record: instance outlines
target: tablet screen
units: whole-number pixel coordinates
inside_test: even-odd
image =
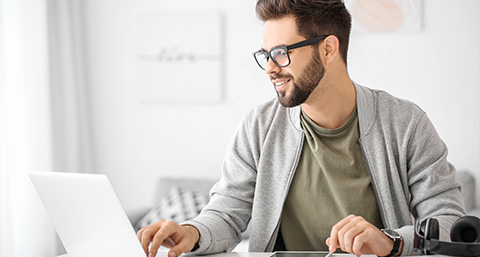
[[[328,252],[275,252],[275,254],[271,257],[325,257],[330,253]],[[334,256],[335,254],[331,255]]]

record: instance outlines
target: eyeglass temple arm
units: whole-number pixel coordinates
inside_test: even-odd
[[[294,44],[289,46],[287,46],[287,50],[290,50],[301,47],[315,44],[319,42],[329,36],[326,35],[325,36],[321,36],[305,40]]]

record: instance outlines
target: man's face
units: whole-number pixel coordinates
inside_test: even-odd
[[[281,68],[275,65],[270,59],[265,70],[266,73],[270,78],[277,93],[278,98],[281,104],[287,107],[291,107],[299,105],[305,102],[324,76],[325,70],[321,60],[318,45],[314,45],[290,50],[289,55],[292,62],[287,67]],[[270,20],[265,23],[265,28],[263,42],[263,49],[269,50],[276,46],[293,44],[306,39],[297,33],[295,20],[292,17],[288,16],[281,19],[275,20]]]

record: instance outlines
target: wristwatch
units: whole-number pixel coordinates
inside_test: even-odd
[[[394,245],[392,250],[388,256],[395,256],[398,254],[401,243],[403,239],[402,238],[397,232],[391,229],[382,229],[381,231],[388,237],[394,241]]]

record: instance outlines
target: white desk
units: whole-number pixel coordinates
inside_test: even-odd
[[[210,256],[213,257],[268,257],[274,254],[272,253],[260,253],[240,252],[229,252],[227,253],[221,253],[209,255],[202,255],[202,257]],[[159,251],[156,257],[167,257],[168,252],[164,251]],[[194,257],[197,255],[189,254],[187,253],[180,256],[189,257]],[[59,257],[69,257],[68,253],[63,255],[56,256]],[[141,257],[146,257],[145,255],[143,256],[138,256]]]
[[[231,252],[227,253],[221,253],[210,255],[207,256],[211,257],[209,256],[214,257],[268,257],[273,255],[275,253],[266,253],[242,252]],[[354,256],[356,255],[349,254],[345,254],[341,253],[343,254],[333,254],[330,256],[335,257],[341,257],[339,256],[346,257]],[[361,256],[370,257],[378,257],[375,255],[363,255]],[[157,257],[159,257],[158,254]],[[194,255],[189,255],[192,256]]]
[[[266,253],[260,252],[262,253],[246,252],[229,252],[227,253],[221,253],[209,255],[203,255],[203,256],[204,257],[206,256],[211,257],[268,257],[273,255],[273,253]],[[352,254],[340,253],[335,253],[331,256],[334,257],[356,257],[356,256]],[[428,255],[428,257],[446,257],[448,256],[442,255]],[[378,257],[375,255],[362,255],[362,257]],[[409,256],[412,257],[426,257],[426,255],[421,255],[423,256]],[[196,256],[194,255],[185,255],[185,257],[190,256]],[[166,254],[165,256],[161,256],[157,255],[157,257],[166,257]],[[198,256],[198,257],[202,257],[202,256]]]
[[[227,253],[219,253],[208,255],[203,255],[200,257],[207,257],[205,256],[212,257],[269,257],[273,255],[273,253],[262,253],[240,252],[229,252]],[[356,255],[344,253],[336,253],[331,255],[333,256],[331,257],[347,257],[354,256]],[[159,251],[156,257],[167,257],[167,251]],[[427,255],[430,257],[440,257],[440,256],[444,257],[447,255],[440,255],[437,254],[433,255]],[[197,255],[189,254],[183,254],[182,256],[188,257],[195,256]],[[65,255],[60,255],[56,257],[69,257],[68,254],[63,254]],[[363,255],[361,256],[370,257],[376,257],[376,255]],[[421,255],[423,256],[417,256],[420,257],[425,257],[425,255]],[[144,256],[138,256],[141,257],[146,257]],[[417,257],[415,256],[410,256],[413,257]]]
[[[209,255],[202,255],[202,257],[207,257],[205,256],[212,257],[269,257],[273,255],[273,253],[269,253],[259,252],[261,253],[253,252],[228,252],[226,253],[220,253]],[[352,257],[356,255],[340,253],[338,254],[333,254],[332,257]],[[167,257],[167,252],[165,251],[159,251],[156,257]],[[445,255],[427,255],[430,257],[445,257]],[[189,254],[185,254],[181,256],[190,257],[194,256],[196,255]],[[58,256],[56,257],[70,257],[68,256],[70,255],[67,254]],[[376,257],[376,255],[363,255],[361,256],[370,257]],[[426,257],[424,256],[416,256],[419,257]],[[146,257],[144,256],[139,256],[142,257]],[[413,257],[417,257],[415,256],[410,256]]]

